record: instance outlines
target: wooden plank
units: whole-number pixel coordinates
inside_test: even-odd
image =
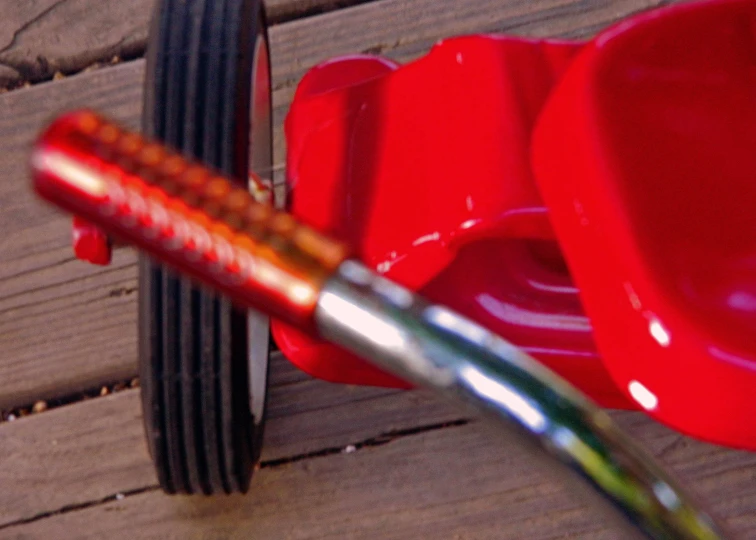
[[[133,127],[138,127],[144,62],[136,61],[0,95],[0,247],[0,392],[0,408],[80,391],[95,384],[131,376],[136,372],[135,305],[136,275],[134,254],[127,250],[117,254],[113,267],[97,268],[72,259],[67,218],[38,202],[29,190],[25,157],[29,145],[42,126],[55,112],[85,106],[98,109]],[[280,127],[297,82],[308,67],[331,56],[370,50],[404,61],[424,53],[439,38],[464,32],[505,30],[509,33],[534,36],[582,34],[651,4],[648,0],[622,0],[615,2],[564,0],[541,0],[530,2],[488,0],[472,3],[459,0],[382,0],[277,26],[271,29],[271,39],[276,127],[275,154],[280,167],[286,149]]]
[[[79,82],[75,78],[8,93],[0,97],[0,132],[7,155],[0,157],[4,169],[0,175],[0,225],[4,230],[0,243],[0,341],[3,347],[0,359],[0,407],[5,408],[93,387],[100,383],[135,375],[136,274],[134,253],[116,253],[113,267],[99,268],[74,260],[70,245],[70,219],[36,200],[29,188],[26,159],[28,145],[44,124],[56,112],[85,105],[102,110],[134,128],[138,127],[136,105],[141,102],[142,65],[125,64],[114,68],[82,75]]]
[[[5,76],[0,75],[0,85],[7,85],[20,80],[35,82],[50,77],[57,71],[68,73],[80,70],[97,61],[110,60],[115,56],[131,56],[142,53],[147,35],[148,22],[154,0],[123,1],[113,0],[1,0],[0,11],[4,16],[0,24],[0,62],[5,68]]]
[[[134,58],[143,54],[146,44],[150,19],[157,0],[0,0],[0,13],[4,14],[0,22],[0,87],[7,87],[22,81],[36,82],[50,78],[57,72],[67,74],[74,73],[99,63],[109,63],[115,58]],[[359,0],[266,0],[266,6],[271,23],[278,23],[315,13],[332,10],[352,4]]]
[[[455,417],[452,410],[414,392],[396,392],[366,400],[356,397],[366,389],[354,389],[353,398],[330,408],[331,397],[321,401],[316,396],[326,383],[310,380],[317,388],[309,411],[300,411],[301,431],[281,424],[281,415],[271,419],[263,470],[257,471],[250,495],[213,498],[167,497],[158,491],[142,438],[136,392],[129,391],[104,399],[97,399],[1,426],[0,482],[9,489],[0,490],[0,538],[69,538],[73,536],[128,538],[477,538],[619,538],[585,500],[568,491],[542,468],[530,450],[522,448],[477,423],[385,436],[363,446],[360,441],[406,426],[433,424]],[[756,483],[754,477],[756,454],[727,450],[688,439],[655,423],[639,413],[615,413],[615,417],[639,443],[644,445],[710,504],[715,513],[745,539],[756,536]],[[330,448],[324,456],[270,463],[271,459],[294,455],[288,443],[300,450]],[[293,397],[299,390],[279,387]],[[350,390],[334,386],[343,398]],[[339,452],[348,444],[360,447]]]
[[[145,443],[138,390],[127,390],[110,396],[81,402],[0,425],[0,526],[56,511],[67,506],[86,504],[122,492],[128,492],[157,485]],[[272,365],[269,419],[266,431],[263,460],[267,462],[345,446],[390,432],[415,427],[424,423],[435,424],[457,419],[460,414],[453,408],[439,403],[424,393],[375,388],[336,385],[313,379],[291,370],[290,366],[279,354]]]

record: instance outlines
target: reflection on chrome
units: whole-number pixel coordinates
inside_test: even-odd
[[[377,347],[391,350],[404,348],[408,337],[401,330],[386,322],[376,315],[361,309],[348,301],[325,290],[321,295],[319,302],[319,308],[335,314],[356,326],[371,329],[370,333],[364,337]]]
[[[474,392],[486,399],[504,407],[522,423],[535,432],[542,433],[547,427],[546,419],[537,406],[531,403],[513,389],[503,382],[489,377],[470,366],[465,366],[460,371],[460,376]]]
[[[641,451],[614,425],[609,416],[562,379],[516,347],[473,322],[444,307],[430,304],[410,291],[388,281],[353,261],[346,261],[335,276],[325,284],[315,314],[317,329],[323,337],[348,349],[379,367],[415,384],[437,390],[443,395],[474,405],[489,417],[501,421],[510,437],[522,437],[524,443],[535,443],[557,462],[579,473],[572,478],[585,480],[626,517],[650,538],[711,539],[724,537],[711,517],[691,502],[650,456]]]
[[[672,488],[667,484],[661,481],[654,484],[653,489],[658,498],[666,508],[672,510],[680,507],[682,503]]]
[[[455,313],[448,309],[440,306],[433,305],[426,310],[424,314],[428,321],[450,332],[480,345],[485,345],[486,339],[490,336],[489,332],[480,326],[464,318],[460,317]]]

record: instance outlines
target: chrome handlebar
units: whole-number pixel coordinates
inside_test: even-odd
[[[336,276],[326,283],[320,295],[315,313],[316,325],[322,336],[402,378],[473,406],[506,425],[508,432],[545,451],[545,455],[569,467],[600,492],[652,539],[713,539],[725,537],[712,518],[698,508],[649,456],[636,447],[615,425],[608,415],[565,381],[513,345],[477,324],[444,307],[427,302],[409,290],[381,277],[357,262],[349,260],[342,263]]]

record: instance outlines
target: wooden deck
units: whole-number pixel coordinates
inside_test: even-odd
[[[277,356],[273,362],[271,408],[262,465],[249,495],[210,499],[166,496],[159,491],[143,439],[138,387],[84,400],[0,423],[0,539],[57,538],[263,538],[450,538],[618,538],[589,508],[538,469],[528,453],[494,436],[479,423],[424,393],[332,385],[309,378]],[[44,399],[53,404],[136,377],[136,269],[134,252],[119,250],[111,267],[96,268],[74,260],[69,244],[69,219],[36,202],[30,192],[26,166],[28,146],[46,120],[59,111],[83,106],[96,108],[136,128],[140,112],[146,27],[153,0],[0,0],[0,84],[11,89],[0,94],[0,407],[4,415]],[[345,0],[269,0],[276,128],[276,163],[283,164],[284,144],[280,127],[297,82],[308,67],[329,56],[360,51],[376,52],[404,61],[417,57],[443,36],[476,32],[501,32],[531,36],[589,36],[619,18],[657,4],[654,0],[382,0],[357,2]],[[756,455],[707,445],[676,434],[639,414],[615,413],[617,420],[687,483],[743,538],[756,538]]]

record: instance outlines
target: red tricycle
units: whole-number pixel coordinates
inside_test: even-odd
[[[749,423],[756,410],[756,270],[756,82],[753,57],[756,3],[743,0],[706,1],[656,10],[633,17],[584,42],[512,38],[500,35],[473,35],[441,40],[424,57],[404,65],[377,56],[355,55],[331,59],[309,70],[298,86],[285,123],[287,152],[285,182],[274,186],[270,65],[263,5],[253,0],[161,2],[154,19],[148,55],[144,117],[144,134],[245,183],[256,199],[284,209],[300,222],[341,242],[365,268],[494,332],[564,378],[604,408],[638,409],[687,435],[733,447],[756,451],[756,429]],[[338,383],[411,387],[414,381],[380,369],[355,350],[332,344],[286,320],[247,311],[144,256],[140,268],[140,361],[147,435],[162,487],[169,493],[246,492],[262,440],[270,335],[289,360],[314,376]],[[106,233],[84,216],[74,221],[74,245],[79,258],[107,264],[112,244]],[[374,340],[384,347],[389,339],[374,325]],[[357,283],[359,271],[352,268],[348,278]]]

